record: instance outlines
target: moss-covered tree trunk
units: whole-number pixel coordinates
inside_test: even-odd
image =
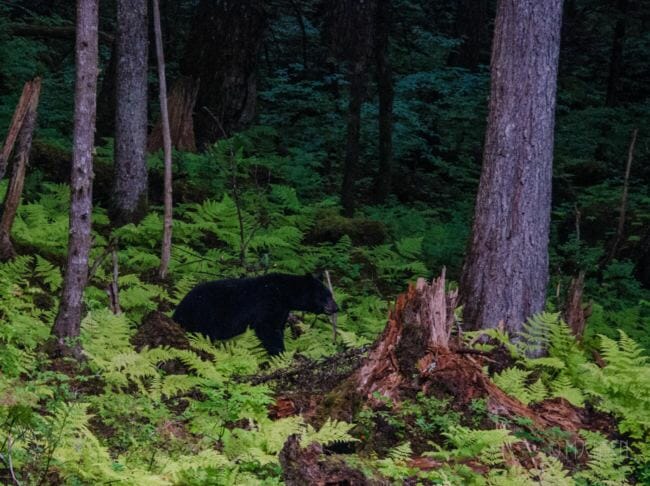
[[[498,5],[492,52],[490,105],[482,168],[470,245],[461,281],[465,326],[472,328],[496,327],[502,320],[509,331],[518,331],[528,317],[544,308],[548,278],[548,247],[551,201],[551,188],[557,70],[562,9],[562,0],[523,0],[516,2],[501,0]]]
[[[146,159],[147,133],[147,104],[148,44],[147,0],[117,0],[117,37],[115,139],[114,180],[112,199],[111,218],[116,225],[139,222],[147,212],[148,181]]]

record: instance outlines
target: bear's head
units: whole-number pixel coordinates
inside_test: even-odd
[[[333,314],[338,312],[338,307],[330,291],[319,278],[310,274],[301,277],[301,286],[297,300],[297,304],[298,308],[295,310],[300,310],[317,314]]]

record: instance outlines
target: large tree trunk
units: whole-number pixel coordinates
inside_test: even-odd
[[[88,275],[88,257],[91,245],[92,187],[92,155],[94,140],[98,62],[98,0],[77,0],[76,73],[73,142],[73,156],[71,172],[71,202],[70,207],[68,253],[61,300],[53,331],[60,351],[80,354],[77,344],[70,348],[67,339],[78,339],[82,314],[82,301]]]
[[[610,59],[606,99],[606,106],[614,106],[617,104],[620,79],[622,73],[623,63],[623,51],[626,28],[627,20],[628,0],[617,0],[617,10],[616,21],[614,29]]]
[[[128,223],[138,223],[147,212],[148,193],[146,156],[147,136],[147,103],[148,39],[147,4],[146,0],[117,0],[117,54],[116,77],[116,97],[114,181],[111,215],[113,222],[118,226]]]
[[[496,327],[502,320],[509,331],[518,331],[527,318],[543,309],[548,279],[548,252],[555,101],[562,6],[562,0],[523,0],[516,2],[501,0],[498,5],[492,54],[490,107],[484,152],[483,166],[475,209],[475,216],[470,246],[461,281],[461,292],[464,303],[464,320],[469,328]]]
[[[389,57],[389,39],[391,8],[391,0],[378,0],[377,13],[377,37],[375,49],[379,105],[379,117],[378,121],[379,127],[379,168],[375,185],[375,194],[376,202],[385,202],[391,192],[392,171],[393,90],[392,72]]]
[[[202,0],[199,4],[190,35],[186,45],[186,51],[181,67],[182,74],[192,77],[196,83],[200,79],[200,84],[194,121],[198,147],[203,146],[245,127],[251,123],[255,115],[257,88],[256,72],[258,51],[260,47],[266,20],[263,0]]]
[[[37,111],[41,87],[41,78],[35,78],[26,85],[25,91],[30,93],[28,105],[18,136],[18,144],[12,166],[12,175],[2,208],[0,219],[0,261],[4,261],[15,257],[15,252],[10,238],[11,230],[23,191],[26,168],[28,163],[34,130],[36,125]]]

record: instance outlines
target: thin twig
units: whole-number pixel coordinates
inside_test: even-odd
[[[113,250],[117,242],[117,238],[112,238],[108,243],[103,252],[95,261],[92,266],[89,270],[88,275],[88,281],[92,278],[102,263],[105,259]]]
[[[332,325],[333,329],[333,342],[336,343],[337,339],[337,313],[329,315],[329,319]],[[334,294],[333,287],[331,281],[329,270],[325,270],[325,275],[329,290],[331,295],[333,299]]]

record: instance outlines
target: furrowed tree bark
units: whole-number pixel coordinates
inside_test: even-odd
[[[186,51],[181,64],[181,73],[192,78],[196,83],[200,80],[194,124],[198,147],[202,147],[223,137],[223,131],[229,136],[234,132],[251,124],[255,114],[257,87],[257,59],[267,18],[264,8],[264,0],[200,0],[186,47]]]
[[[375,194],[376,202],[384,203],[390,194],[392,178],[392,151],[393,113],[393,85],[392,72],[389,57],[389,41],[391,6],[391,0],[378,0],[377,11],[377,37],[375,51],[379,104],[379,148],[378,152],[379,158],[379,168],[375,185]]]
[[[79,344],[68,341],[78,339],[82,314],[82,302],[88,274],[88,258],[91,245],[92,189],[93,168],[92,155],[94,140],[98,62],[98,0],[77,0],[76,61],[74,122],[73,139],[73,155],[70,186],[71,194],[68,251],[62,294],[59,308],[52,332],[56,340],[56,344],[60,352],[80,355]]]
[[[34,88],[33,81],[28,81],[24,86],[21,96],[14,112],[3,148],[0,154],[0,180],[4,177],[9,159],[13,150],[16,141],[23,125],[25,117],[29,109],[30,103]]]
[[[178,150],[196,152],[196,147],[193,120],[193,114],[199,87],[198,83],[189,77],[180,77],[174,84],[171,89],[168,99],[168,111],[170,130],[170,134],[172,146]],[[159,119],[150,134],[147,149],[150,152],[155,152],[163,148],[164,144],[161,118]]]
[[[41,78],[36,78],[29,82],[29,89],[24,90],[30,93],[27,110],[18,137],[18,145],[12,166],[12,175],[2,208],[0,220],[0,261],[5,261],[15,257],[15,252],[10,238],[11,230],[22,194],[26,169],[28,164],[34,130],[36,125],[37,111],[41,86]]]
[[[117,38],[115,140],[114,149],[114,174],[111,215],[112,222],[117,226],[138,222],[146,215],[148,204],[148,180],[146,160],[147,134],[147,99],[148,45],[147,0],[117,0]]]
[[[164,210],[163,235],[161,253],[161,260],[159,270],[159,275],[162,280],[166,277],[171,253],[172,229],[172,152],[171,140],[168,111],[165,66],[160,17],[159,0],[153,0],[153,11],[155,36],[159,83],[160,112],[163,141],[164,161]]]
[[[470,245],[461,280],[461,293],[464,304],[464,321],[469,328],[490,328],[503,321],[508,332],[517,332],[528,317],[543,310],[548,279],[548,247],[551,199],[551,186],[556,85],[562,8],[562,0],[521,0],[517,2],[502,0],[498,3],[491,63],[491,93],[483,162]]]

